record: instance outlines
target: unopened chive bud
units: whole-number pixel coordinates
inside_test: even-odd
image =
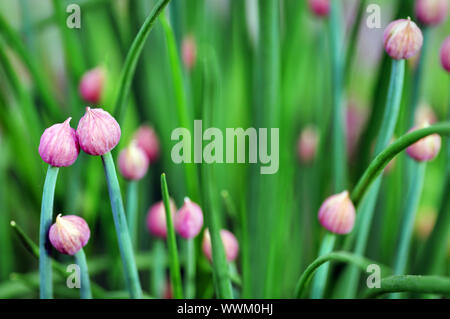
[[[421,30],[417,26],[410,18],[406,19],[401,19],[391,22],[387,27],[384,33],[384,46],[386,51],[392,58],[397,60],[404,59],[408,59],[416,55],[422,47],[423,42],[423,38]]]
[[[39,153],[43,161],[55,167],[71,166],[76,160],[78,156],[80,148],[75,130],[69,126],[71,118],[69,118],[62,123],[56,124],[46,129],[41,137],[39,147]]]
[[[328,16],[330,9],[330,0],[308,0],[309,6],[312,12],[316,15],[320,17],[323,17]]]
[[[70,255],[74,255],[82,248],[86,245],[90,237],[90,230],[86,221],[82,218],[75,215],[70,215],[62,216],[59,214],[56,219],[56,222],[50,227],[49,234],[49,238],[52,245],[61,253]]]
[[[98,67],[88,71],[83,75],[79,85],[79,92],[82,98],[86,101],[97,105],[100,101],[105,79],[105,71],[100,67]]]
[[[440,150],[441,146],[441,139],[440,135],[436,134],[431,134],[419,140],[415,143],[409,146],[406,151],[408,155],[417,161],[421,162],[433,160],[438,154]],[[409,131],[413,131],[421,128],[425,128],[430,125],[426,122],[425,122]]]
[[[148,212],[146,221],[147,223],[147,227],[150,233],[155,236],[161,238],[165,239],[167,235],[167,230],[166,217],[164,205],[163,200],[151,206]],[[171,213],[173,218],[176,209],[174,201],[170,198]]]
[[[239,250],[239,245],[237,240],[235,236],[228,230],[222,229],[220,232],[220,236],[223,244],[226,257],[227,261],[229,262],[233,261],[237,258]],[[208,230],[206,229],[204,233],[203,243],[202,244],[202,248],[203,252],[209,261],[212,261],[212,251],[211,240],[210,235]]]
[[[153,127],[146,125],[142,125],[136,132],[134,135],[134,139],[135,139],[137,144],[146,154],[148,158],[150,163],[154,163],[158,159],[159,155],[159,140],[153,128]]]
[[[355,219],[355,208],[350,198],[348,191],[343,191],[342,193],[336,194],[329,197],[324,201],[319,210],[318,218],[322,226],[331,232],[338,234],[346,234],[352,231],[354,225]]]
[[[448,0],[416,0],[415,7],[415,14],[419,21],[424,25],[436,25],[442,23],[446,18],[448,11]]]
[[[444,41],[440,50],[440,57],[441,63],[443,67],[446,71],[450,73],[450,36],[448,36]]]
[[[184,201],[184,205],[180,208],[175,217],[175,228],[179,235],[184,238],[189,239],[193,238],[197,236],[201,230],[203,226],[203,214],[200,206],[193,202],[188,198],[186,197]]]
[[[298,140],[297,147],[298,156],[301,162],[305,163],[311,163],[314,159],[316,155],[319,141],[319,135],[318,131],[316,127],[312,125],[307,125],[302,131],[300,135]]]
[[[119,153],[118,162],[119,171],[126,179],[131,180],[138,180],[144,177],[148,169],[149,161],[144,151],[139,147],[137,145],[135,141],[132,141],[129,146],[124,149]]]
[[[79,143],[82,150],[88,154],[97,156],[106,154],[114,148],[118,143],[120,139],[121,133],[120,127],[116,120],[107,112],[100,108],[91,109],[90,107],[86,107],[86,113],[80,120],[77,129],[77,134]]]

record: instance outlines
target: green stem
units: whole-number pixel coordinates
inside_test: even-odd
[[[101,156],[105,172],[111,204],[115,227],[119,245],[120,253],[123,265],[126,285],[130,294],[131,298],[142,298],[142,292],[140,284],[133,251],[133,248],[128,230],[126,218],[119,184],[114,163],[111,153],[111,151]]]
[[[51,247],[48,238],[48,232],[52,223],[53,213],[53,208],[55,187],[58,174],[60,168],[49,165],[44,185],[41,210],[40,223],[39,249],[42,253],[39,259],[40,287],[40,299],[49,299],[53,298],[52,276],[51,257],[50,259]]]
[[[308,284],[319,267],[325,263],[332,261],[336,261],[350,263],[365,271],[369,265],[374,264],[379,264],[376,262],[368,259],[351,253],[345,252],[333,252],[326,255],[319,257],[310,264],[305,270],[300,277],[296,286],[295,295],[296,298],[302,298],[305,293]],[[388,273],[390,272],[389,268],[383,266],[381,268],[383,273]]]
[[[153,263],[150,264],[151,272],[151,284],[152,294],[157,298],[162,298],[165,284],[165,272],[166,260],[165,249],[163,240],[157,239],[154,244],[152,253],[153,259]]]
[[[186,281],[185,285],[186,289],[186,298],[191,299],[195,298],[195,286],[196,268],[195,260],[196,256],[195,245],[195,238],[187,239],[186,244]]]
[[[329,264],[327,263],[319,268],[315,277],[314,278],[312,285],[311,298],[315,299],[319,299],[323,297],[324,291],[326,287],[326,283],[329,269]],[[336,235],[332,233],[327,232],[324,238],[323,238],[319,252],[319,256],[323,256],[328,254],[333,251],[336,239]]]
[[[450,278],[437,276],[429,276],[407,275],[400,275],[398,276],[393,276],[382,279],[380,284],[381,288],[373,288],[366,292],[365,297],[368,298],[373,298],[385,293],[399,292],[428,293],[446,295],[450,295]]]
[[[147,38],[157,18],[163,11],[163,10],[170,0],[160,0],[154,7],[147,17],[135,38],[127,54],[124,66],[120,77],[118,93],[114,105],[115,118],[117,118],[119,123],[122,123],[125,116],[125,111],[127,104],[127,100],[129,93],[133,76],[135,72],[137,63]]]
[[[81,277],[80,298],[83,299],[92,299],[92,295],[89,276],[88,268],[86,260],[86,257],[83,249],[80,249],[75,255],[75,259],[78,266],[80,267]]]
[[[172,219],[172,215],[170,205],[170,199],[166,179],[166,175],[163,173],[161,176],[161,190],[165,209],[167,229],[167,239],[169,254],[169,258],[171,279],[174,296],[175,299],[183,299],[183,294],[180,269],[175,232]]]
[[[138,218],[137,214],[138,210],[138,181],[129,181],[128,184],[127,195],[127,199],[126,204],[127,220],[131,241],[134,248],[137,252],[137,230]]]

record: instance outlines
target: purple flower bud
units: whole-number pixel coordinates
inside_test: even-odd
[[[308,1],[310,8],[314,14],[320,17],[328,16],[330,9],[330,0],[308,0]]]
[[[410,58],[417,54],[421,48],[423,43],[423,38],[422,33],[415,23],[409,19],[402,19],[396,20],[390,23],[385,30],[384,35],[384,46],[386,51],[392,58],[397,60]]]
[[[138,130],[134,136],[135,141],[136,139],[137,144],[146,154],[148,158],[150,163],[154,163],[158,159],[159,155],[159,143],[158,138],[153,128],[149,126],[143,125]]]
[[[408,155],[417,161],[421,162],[425,161],[429,161],[435,158],[439,152],[441,147],[441,139],[440,135],[436,134],[431,134],[419,140],[415,143],[409,146],[406,151]],[[425,122],[409,131],[413,131],[421,128],[425,128],[429,126],[429,125],[427,122]]]
[[[43,161],[55,167],[63,167],[72,165],[76,160],[78,156],[80,148],[75,130],[69,126],[71,118],[69,118],[62,123],[56,124],[46,129],[41,137],[38,151]]]
[[[440,50],[440,57],[441,63],[443,67],[446,71],[450,73],[450,36],[448,36],[444,41]]]
[[[314,160],[317,150],[319,140],[319,136],[318,131],[316,127],[312,125],[308,125],[303,129],[301,133],[297,144],[297,148],[299,159],[304,163],[310,163]]]
[[[181,237],[188,239],[193,238],[197,236],[201,230],[203,225],[203,214],[200,206],[193,202],[189,198],[185,197],[184,204],[177,213],[175,217],[175,228]]]
[[[86,221],[82,218],[75,215],[70,215],[62,216],[59,214],[56,219],[56,222],[50,227],[49,234],[49,238],[52,245],[60,252],[64,254],[73,255],[86,245],[90,237],[90,230]]]
[[[193,35],[188,35],[183,39],[182,44],[182,56],[183,62],[187,70],[191,70],[194,66],[196,61],[197,51],[197,49],[195,39]]]
[[[116,120],[107,112],[100,108],[91,109],[90,107],[86,107],[86,113],[79,121],[77,129],[77,134],[79,143],[82,150],[88,154],[93,155],[104,155],[115,147],[118,143],[120,139],[121,133],[120,127]]]
[[[448,9],[448,0],[416,0],[415,9],[415,14],[418,19],[422,24],[427,25],[435,25],[439,24],[444,21],[447,15]]]
[[[336,194],[331,196],[326,199],[320,207],[318,217],[321,225],[331,232],[338,234],[346,234],[350,232],[353,228],[355,220],[355,209],[353,204],[349,196],[348,190],[338,194]]]
[[[103,86],[105,75],[105,71],[100,67],[98,67],[88,71],[83,75],[79,86],[79,90],[80,94],[85,101],[95,104],[97,104],[100,102]]]
[[[157,237],[165,239],[167,235],[167,229],[165,209],[163,201],[161,201],[150,207],[147,216],[147,227],[150,233]],[[176,208],[174,201],[170,198],[171,213],[172,219]]]
[[[149,163],[148,159],[145,153],[142,149],[138,147],[135,141],[132,141],[129,146],[121,151],[118,158],[118,165],[120,173],[127,179],[132,180],[138,180],[145,176],[148,169]]]
[[[237,239],[229,230],[221,229],[220,234],[224,248],[227,261],[230,262],[236,259],[238,255],[239,249],[239,245]],[[209,261],[212,261],[212,255],[211,240],[210,235],[208,230],[206,229],[204,233],[203,243],[202,244],[202,248],[203,252]]]

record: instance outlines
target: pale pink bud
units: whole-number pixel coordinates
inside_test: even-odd
[[[159,141],[157,136],[153,128],[146,125],[142,125],[137,131],[134,136],[138,146],[145,152],[148,158],[150,163],[154,163],[158,159],[159,155]]]
[[[415,9],[415,14],[418,19],[422,24],[427,25],[435,25],[439,24],[444,21],[447,15],[448,9],[448,0],[416,0]]]
[[[409,19],[402,19],[396,20],[390,23],[385,30],[384,35],[384,46],[386,51],[392,58],[397,60],[410,58],[417,54],[421,48],[423,43],[423,38],[422,33],[415,23]]]
[[[367,119],[367,108],[357,107],[352,101],[348,106],[346,110],[346,136],[347,152],[349,157],[353,157],[357,148],[359,139]]]
[[[194,36],[190,35],[188,35],[183,39],[182,44],[182,56],[183,62],[187,70],[191,70],[194,66],[196,61],[197,52],[197,48],[196,43]]]
[[[317,150],[319,141],[319,136],[318,131],[316,127],[312,125],[307,125],[302,131],[299,137],[297,144],[297,150],[299,158],[303,163],[309,163],[313,161],[316,155]]]
[[[426,122],[430,124],[432,124],[437,122],[437,118],[435,113],[431,107],[426,103],[421,103],[417,109],[415,113],[415,125],[419,125]]]
[[[448,72],[450,72],[450,36],[448,36],[444,41],[440,50],[440,57],[441,63],[444,69]]]
[[[136,145],[135,141],[132,141],[129,146],[122,150],[119,155],[118,160],[118,165],[120,173],[128,180],[138,180],[145,176],[148,169],[149,163],[148,159],[144,151]]]
[[[415,143],[409,146],[406,151],[408,155],[417,161],[421,162],[425,161],[429,161],[435,158],[439,152],[441,147],[441,139],[440,135],[436,134],[431,134],[419,140]],[[421,128],[425,128],[430,125],[426,122],[419,125],[410,130],[410,132]]]
[[[228,230],[222,229],[220,232],[221,239],[223,244],[227,261],[230,262],[236,259],[238,255],[239,249],[239,245],[237,240],[235,236]],[[211,240],[210,235],[208,230],[206,229],[204,233],[203,243],[202,244],[202,248],[203,252],[209,261],[212,261],[212,255]]]
[[[86,72],[82,77],[79,86],[79,91],[82,98],[86,101],[97,105],[100,101],[104,82],[105,74],[104,70],[100,67],[98,67],[93,69]]]
[[[309,5],[312,12],[316,15],[320,17],[328,16],[330,9],[330,0],[308,0]]]
[[[175,228],[181,237],[188,239],[193,238],[197,236],[201,230],[203,225],[203,214],[200,206],[193,202],[189,198],[185,197],[184,204],[177,213],[175,217]]]
[[[348,191],[343,191],[342,193],[336,194],[329,197],[324,201],[319,210],[318,218],[322,226],[331,232],[338,234],[346,234],[352,231],[354,225],[355,219],[355,208],[350,198]]]
[[[80,148],[75,130],[69,126],[71,118],[68,118],[65,122],[53,125],[45,130],[41,137],[38,151],[43,161],[53,166],[57,167],[70,166],[75,162],[78,156]]]
[[[166,217],[165,209],[163,201],[161,201],[150,207],[147,216],[147,227],[150,233],[157,237],[166,238],[167,234],[167,230]],[[170,204],[172,220],[176,210],[176,207],[174,201],[170,198]]]
[[[86,221],[82,218],[75,215],[70,215],[62,216],[59,214],[56,219],[56,222],[50,227],[49,234],[49,238],[52,245],[60,252],[64,254],[73,255],[75,254],[86,245],[90,237],[90,230]]]
[[[86,107],[86,113],[80,120],[77,129],[77,134],[79,143],[82,150],[88,154],[93,155],[104,155],[114,148],[118,143],[120,139],[121,133],[120,127],[116,120],[107,112],[100,108],[91,109],[90,107]]]

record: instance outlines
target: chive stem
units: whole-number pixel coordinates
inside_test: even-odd
[[[153,261],[150,265],[151,273],[151,281],[150,285],[152,290],[152,295],[158,298],[163,298],[163,293],[165,282],[165,277],[166,253],[164,243],[164,241],[160,239],[156,239],[154,243],[151,255]]]
[[[126,211],[127,215],[127,220],[131,241],[134,249],[137,251],[137,243],[138,243],[137,239],[138,235],[137,233],[138,227],[137,229],[138,220],[137,222],[138,216],[137,217],[138,205],[138,181],[129,181],[127,191]]]
[[[196,270],[196,266],[195,262],[196,258],[195,243],[195,238],[191,238],[186,240],[186,281],[185,285],[186,289],[186,298],[191,299],[195,298],[196,289],[195,284]]]
[[[86,257],[83,249],[82,247],[75,255],[75,259],[78,266],[80,267],[81,279],[80,295],[81,299],[92,299],[92,295],[90,282],[88,268],[86,260]]]
[[[311,298],[315,299],[319,299],[323,297],[324,291],[326,287],[326,283],[329,269],[329,263],[326,263],[319,268],[313,280],[312,285]],[[336,235],[332,233],[327,232],[323,238],[319,252],[319,256],[323,256],[328,254],[333,251],[336,239]]]

